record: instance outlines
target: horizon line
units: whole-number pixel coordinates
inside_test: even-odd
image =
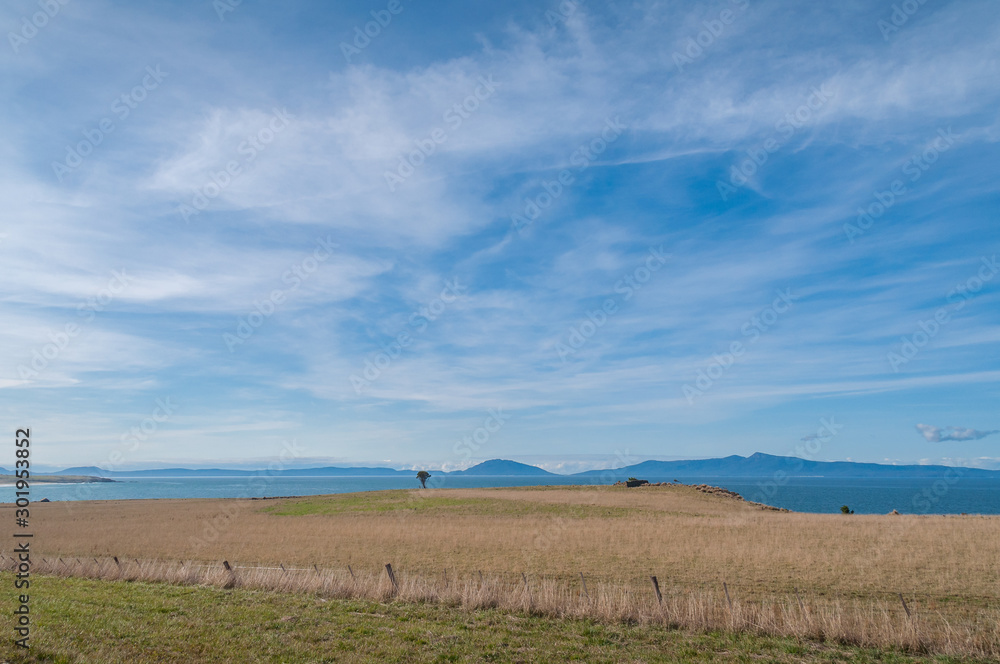
[[[568,477],[585,473],[618,471],[648,462],[669,463],[689,461],[709,461],[736,458],[747,460],[755,456],[760,456],[784,459],[792,459],[809,463],[845,463],[857,465],[872,465],[888,467],[939,467],[1000,472],[1000,469],[986,468],[966,465],[942,463],[887,463],[855,461],[849,459],[821,460],[756,452],[746,456],[735,454],[717,457],[695,457],[666,460],[647,458],[625,466],[594,468],[572,472],[556,472],[537,465],[508,459],[499,458],[487,459],[465,467],[447,470],[442,467],[436,468],[425,465],[413,464],[408,467],[399,467],[380,465],[374,465],[362,462],[350,465],[325,465],[319,466],[267,468],[250,468],[226,467],[226,465],[240,463],[236,461],[223,462],[217,465],[209,467],[164,466],[157,468],[148,468],[138,467],[117,469],[113,468],[104,468],[96,464],[69,466],[54,471],[38,472],[40,475],[66,472],[71,470],[93,468],[106,473],[148,472],[178,470],[191,471],[208,471],[280,473],[290,471],[326,470],[332,469],[355,470],[365,468],[398,472],[418,471],[422,470],[447,474],[464,472],[489,462],[500,461],[515,463],[537,469],[553,475]],[[174,463],[170,461],[149,462],[163,464]],[[54,464],[38,464],[44,466],[56,467]],[[176,461],[176,463],[193,463],[189,461]]]

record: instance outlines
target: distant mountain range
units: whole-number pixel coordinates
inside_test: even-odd
[[[617,469],[595,470],[572,474],[567,477],[621,479],[633,476],[641,479],[735,477],[770,477],[782,472],[789,477],[868,478],[922,478],[943,477],[947,472],[956,473],[956,467],[928,465],[891,465],[868,463],[811,461],[798,458],[756,453],[748,457],[735,455],[712,459],[669,461],[647,461]],[[168,477],[247,477],[262,474],[284,477],[347,477],[412,476],[416,471],[377,467],[330,467],[280,470],[274,472],[226,469],[193,469],[179,468],[144,470],[110,471],[94,466],[68,468],[64,470],[45,474],[121,478]],[[509,460],[493,459],[461,471],[431,471],[433,475],[515,477],[568,476],[554,474],[537,467]],[[958,468],[963,476],[1000,478],[1000,471],[968,468]],[[0,468],[0,474],[12,474],[7,470]]]
[[[647,477],[770,477],[777,473],[785,473],[787,477],[870,478],[917,478],[940,477],[949,471],[956,472],[954,467],[935,465],[893,465],[842,461],[836,462],[812,461],[798,458],[756,453],[748,457],[734,455],[721,458],[697,460],[663,461],[647,461],[611,471],[617,476],[634,476],[641,479]],[[968,468],[959,468],[963,476],[1000,478],[1000,471]],[[595,470],[575,474],[584,477],[601,476],[609,471]]]

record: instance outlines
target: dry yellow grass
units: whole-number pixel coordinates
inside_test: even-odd
[[[383,564],[390,561],[400,576],[403,598],[531,608],[548,613],[648,620],[698,627],[724,626],[786,634],[824,636],[860,643],[932,648],[939,651],[1000,655],[998,611],[1000,604],[1000,517],[813,515],[769,511],[683,486],[628,489],[613,487],[571,487],[405,491],[259,501],[199,500],[56,503],[32,506],[36,548],[48,558],[71,556],[169,561],[151,577],[224,584],[219,560],[248,565],[319,568],[323,571],[240,570],[241,584],[374,596],[389,592]],[[95,575],[124,573],[104,559],[99,570],[50,562],[53,572]],[[658,576],[666,609],[656,604],[649,576]],[[907,618],[895,593],[903,593],[914,616]],[[579,574],[585,574],[591,598],[583,596]],[[723,580],[732,594],[732,609],[723,597]],[[196,560],[215,566],[195,573]]]

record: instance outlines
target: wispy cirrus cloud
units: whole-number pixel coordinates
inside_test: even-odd
[[[6,277],[0,281],[0,352],[9,359],[0,386],[18,410],[48,422],[54,397],[74,424],[55,428],[50,450],[85,465],[102,439],[136,418],[105,404],[132,404],[141,416],[153,391],[185,396],[186,412],[160,435],[159,459],[182,443],[212,459],[272,454],[265,430],[227,438],[206,425],[220,414],[250,422],[275,408],[317,452],[344,460],[448,461],[452,445],[486,409],[500,404],[519,412],[491,455],[548,454],[553,465],[586,453],[603,458],[623,440],[641,456],[782,452],[829,411],[850,424],[830,456],[908,459],[912,421],[978,421],[995,406],[983,396],[1000,383],[998,280],[948,300],[996,250],[1000,18],[989,1],[940,2],[886,42],[875,24],[886,7],[859,0],[788,8],[775,0],[756,1],[692,66],[679,73],[671,56],[719,10],[696,2],[581,3],[568,21],[550,25],[543,6],[525,1],[408,12],[349,65],[336,46],[368,13],[346,2],[243,6],[221,26],[209,5],[170,12],[102,0],[79,7],[72,3],[16,57],[0,54],[0,120],[14,129],[0,136],[0,254]],[[957,141],[854,246],[845,242],[841,228],[941,129],[950,127]],[[170,76],[60,183],[51,169],[132,87],[146,65],[160,65]],[[765,162],[740,194],[723,203],[714,185],[776,132],[776,123],[803,104],[815,86],[830,91],[830,99]],[[428,324],[363,396],[353,390],[348,377],[400,334],[452,278],[469,292]],[[787,287],[800,296],[791,312],[767,328],[694,407],[680,390],[734,342],[750,343],[743,327]],[[112,270],[125,270],[132,283],[26,385],[16,369],[48,349],[50,335],[81,319],[77,307],[104,289]],[[269,124],[275,109],[288,109],[289,124],[187,223],[178,212]],[[899,374],[889,373],[884,353],[946,305],[952,318]],[[290,290],[301,284],[238,353],[230,354],[221,339],[277,289]],[[619,311],[563,364],[554,347],[612,297]],[[386,188],[385,173],[441,127],[448,136],[393,193]],[[523,237],[511,229],[511,214],[551,189],[565,168],[573,177]],[[317,238],[329,236],[340,248],[304,280],[286,272],[301,268]],[[497,89],[456,127],[444,115],[476,90],[485,76]],[[628,286],[651,246],[662,246],[672,259],[650,280]],[[628,128],[611,146],[595,143],[607,119],[620,116]],[[0,16],[15,25],[34,0],[15,0]],[[583,171],[573,165],[577,149],[602,147]],[[851,431],[879,431],[886,449],[875,449]],[[880,422],[875,411],[897,413],[900,421]],[[83,448],[73,428],[89,431]]]

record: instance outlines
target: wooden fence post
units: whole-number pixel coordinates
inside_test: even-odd
[[[732,603],[726,582],[723,582],[723,586],[726,599],[727,603],[731,612],[732,609]]]
[[[656,576],[650,576],[658,603],[662,605],[662,597],[657,578]]]
[[[388,576],[393,585],[394,593],[398,593],[398,584],[393,571],[390,563],[386,563],[385,566]]]
[[[580,576],[584,593],[588,600],[590,599],[589,592],[588,592],[584,576],[582,572],[580,572]]]
[[[905,612],[908,618],[911,617],[911,612],[907,605],[907,604],[901,592],[897,594],[901,602]]]
[[[533,603],[533,599],[528,581],[524,572],[522,572],[522,577],[524,584],[526,590],[528,595],[529,600],[529,604]]]
[[[347,565],[348,570],[351,576],[352,580],[356,578],[354,573],[353,570],[350,565]]]
[[[223,562],[224,569],[229,573],[229,578],[226,582],[223,587],[225,589],[229,589],[235,587],[236,583],[236,574],[234,569],[226,559]]]
[[[114,556],[113,559],[116,565],[120,568],[121,566],[121,564],[117,556]]]

